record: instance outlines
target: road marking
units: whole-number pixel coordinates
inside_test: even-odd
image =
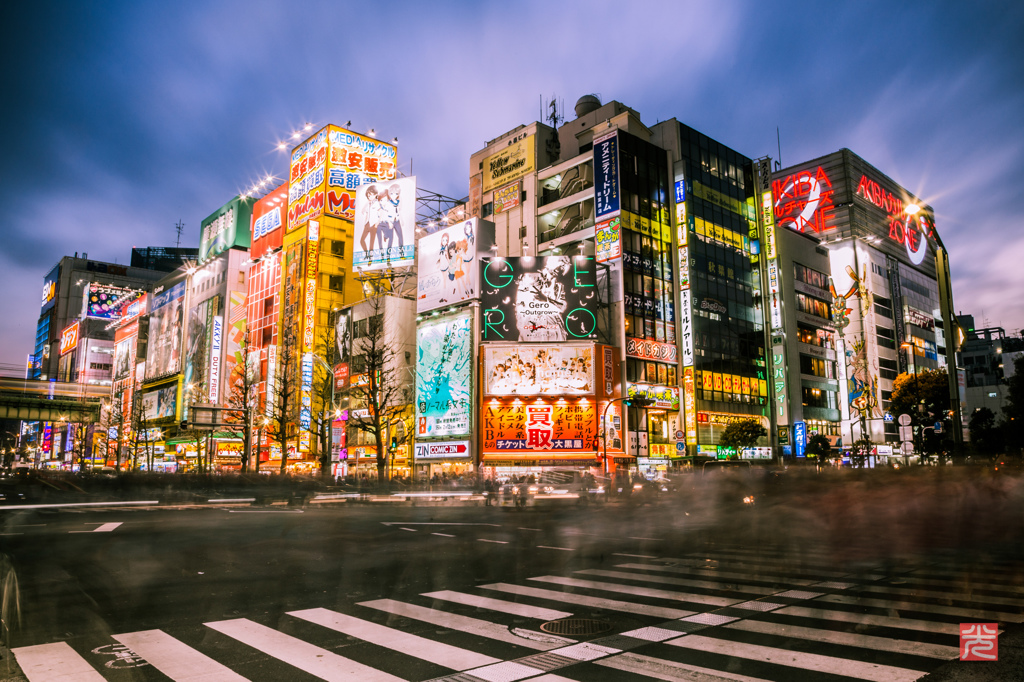
[[[491,682],[515,682],[526,678],[535,676],[544,671],[513,661],[506,661],[490,666],[473,670],[469,673],[473,678],[477,678]]]
[[[713,638],[699,635],[687,635],[665,643],[683,648],[795,668],[852,677],[877,682],[912,682],[920,678],[924,673],[920,671],[841,658]]]
[[[520,527],[517,529],[522,530],[538,532],[542,532],[542,529]]]
[[[815,628],[780,624],[764,621],[743,620],[725,625],[724,627],[758,633],[842,645],[948,660],[959,657],[959,648],[955,646],[947,646],[922,642]]]
[[[215,498],[213,499],[208,499],[208,503],[232,503],[255,502],[257,498]]]
[[[245,682],[246,678],[235,673],[222,664],[190,647],[160,630],[150,630],[124,634],[112,635],[114,639],[127,647],[162,673],[176,682]]]
[[[530,580],[567,586],[626,594],[638,596],[723,607],[729,606],[745,600],[739,599],[681,592],[613,583],[577,579],[554,576],[531,577]]]
[[[715,562],[718,566],[710,566],[709,562],[693,558],[664,558],[663,561],[671,561],[686,565],[702,566],[706,568],[716,568],[724,564],[730,567],[737,567],[748,566],[767,573],[783,573],[788,576],[792,573],[801,576],[819,576],[823,578],[836,578],[849,576],[849,572],[839,571],[829,568],[819,568],[815,565],[811,565],[804,563],[797,565],[784,559],[767,559],[761,560],[753,558],[747,560],[740,558],[731,558],[727,557]]]
[[[898,587],[886,585],[871,584],[863,586],[862,590],[869,596],[873,594],[892,594],[896,595],[930,597],[983,604],[1017,606],[1024,606],[1024,599],[1018,598],[992,596],[974,593],[956,592],[920,589],[912,587]]]
[[[631,536],[627,538],[630,539],[640,540],[651,541],[660,541],[660,539],[658,538],[640,537],[635,537]]]
[[[483,589],[487,589],[548,600],[568,603],[608,610],[632,613],[668,619],[676,619],[691,615],[695,612],[607,599],[552,590],[548,590],[502,583],[479,586]]]
[[[71,533],[83,533],[106,532],[111,532],[124,523],[122,522],[113,522],[111,523],[104,523],[100,525],[96,528],[90,531],[68,531]]]
[[[478,541],[483,542],[499,544],[508,544],[508,541],[504,541],[480,538]]]
[[[55,680],[64,680],[78,682],[105,682],[104,678],[83,658],[65,642],[58,642],[33,646],[14,648],[13,652],[18,663],[29,682],[51,682]]]
[[[10,536],[21,535],[25,533],[17,532],[7,532],[3,533],[0,533],[0,536]]]
[[[451,669],[461,671],[476,667],[494,664],[502,660],[426,638],[322,608],[308,610],[288,612],[288,615],[376,644],[401,653]]]
[[[456,536],[454,535],[435,532],[431,534],[433,535],[447,537],[451,538]]]
[[[399,527],[400,530],[412,532],[419,532],[415,529],[402,527]]]
[[[634,573],[599,569],[585,569],[574,572],[579,574],[599,576],[620,579],[627,579],[633,581],[701,588],[719,591],[735,591],[740,593],[764,596],[774,594],[778,589],[760,586],[742,585],[742,589],[730,590],[725,582],[670,577],[638,573]],[[623,568],[644,568],[643,564],[628,564],[616,566]]]
[[[387,599],[359,602],[358,605],[429,623],[436,626],[468,633],[537,650],[546,651],[563,646],[571,640],[539,633],[531,633],[542,636],[545,641],[530,639],[513,634],[507,627],[492,622],[451,613],[439,610]]]
[[[821,601],[844,604],[930,613],[949,615],[974,619],[986,619],[994,621],[1024,622],[1024,614],[1001,612],[980,609],[976,609],[882,599],[874,599],[835,594],[823,596],[814,601]]]
[[[70,503],[38,504],[6,505],[2,506],[2,510],[19,509],[67,508],[70,511],[78,511],[71,508],[82,507],[111,507],[124,506],[155,505],[159,504],[159,501],[126,501],[122,502],[104,502]]]
[[[246,619],[233,619],[224,621],[204,623],[210,628],[310,674],[330,682],[401,682],[400,678],[343,657],[294,637],[285,634]]]
[[[550,546],[537,546],[537,548],[546,549],[565,551],[575,551],[574,549],[570,548],[566,548]]]
[[[595,664],[630,673],[638,673],[668,682],[717,682],[721,680],[731,680],[735,682],[766,682],[761,678],[755,678],[717,670],[631,653],[624,653],[619,655],[596,661]]]
[[[406,525],[444,526],[476,526],[501,527],[500,524],[484,523],[455,523],[433,522],[417,522],[394,521],[390,522],[380,522],[384,525],[388,526],[401,524]]]
[[[959,623],[947,623],[849,612],[837,610],[831,610],[822,605],[816,608],[800,606],[788,606],[775,611],[773,613],[806,618],[860,624],[954,635],[959,635]]]
[[[553,620],[572,616],[572,613],[490,598],[481,596],[450,591],[438,591],[424,594],[422,596],[500,612],[508,614],[544,620]]]
[[[304,513],[304,510],[283,510],[285,509],[277,510],[248,510],[226,509],[226,513],[252,513],[256,514],[263,513],[275,513],[296,514],[300,514]]]
[[[613,553],[612,556],[618,556],[630,558],[653,559],[657,559],[657,556],[620,553]]]

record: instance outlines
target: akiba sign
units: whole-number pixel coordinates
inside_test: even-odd
[[[907,207],[901,198],[886,190],[876,181],[870,179],[863,174],[858,183],[855,194],[888,214],[889,238],[904,246],[908,257],[913,264],[918,265],[922,263],[926,254],[929,238],[934,239],[934,226],[932,217],[924,214],[918,206]]]
[[[771,184],[775,208],[775,224],[800,232],[820,233],[834,227],[835,207],[833,200],[834,193],[832,183],[823,169],[819,166],[816,170],[801,170]]]

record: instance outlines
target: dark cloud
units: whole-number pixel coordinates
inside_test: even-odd
[[[750,156],[777,155],[776,126],[787,165],[848,147],[932,203],[951,256],[958,309],[979,312],[1009,328],[1024,328],[1024,269],[1014,264],[1024,255],[1016,205],[1024,164],[1024,51],[1020,46],[1024,8],[1015,3],[892,2],[749,2],[429,3],[386,3],[20,3],[4,9],[1,125],[7,135],[0,165],[3,174],[0,270],[6,295],[0,309],[3,362],[21,362],[32,346],[41,278],[62,255],[84,250],[96,258],[126,262],[132,246],[174,244],[174,222],[186,222],[185,244],[196,245],[199,221],[259,176],[285,174],[284,156],[274,146],[298,125],[351,122],[360,131],[373,127],[385,140],[398,135],[401,162],[426,188],[459,198],[467,193],[468,155],[489,139],[539,116],[540,99],[560,98],[569,115],[578,96],[592,92],[627,103],[651,122],[676,117]]]

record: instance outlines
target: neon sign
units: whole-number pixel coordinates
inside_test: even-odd
[[[904,246],[908,257],[914,265],[921,265],[927,252],[928,238],[934,238],[934,225],[931,217],[922,213],[908,214],[903,200],[882,188],[878,182],[870,179],[863,174],[854,193],[888,214],[889,238]]]
[[[79,322],[76,321],[62,332],[59,349],[59,354],[62,356],[76,348],[79,340]]]
[[[820,166],[814,171],[803,170],[772,182],[772,191],[775,201],[775,210],[776,224],[780,227],[787,227],[798,232],[809,232],[820,233],[830,228],[835,215],[832,184],[824,170]]]

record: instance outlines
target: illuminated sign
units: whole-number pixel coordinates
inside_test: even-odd
[[[561,341],[596,338],[597,320],[595,311],[597,307],[596,276],[592,256],[551,256],[536,258],[483,258],[481,267],[482,341]]]
[[[802,458],[806,456],[806,448],[807,440],[806,423],[802,421],[798,421],[793,423],[793,436],[795,448],[795,457]]]
[[[762,198],[762,218],[765,231],[765,254],[767,259],[773,259],[777,257],[777,250],[775,229],[775,224],[772,215],[771,192],[765,192]]]
[[[75,349],[78,345],[80,324],[79,321],[75,321],[62,332],[59,349],[59,354],[62,356]]]
[[[354,267],[368,270],[413,265],[415,261],[415,221],[416,177],[407,177],[382,183],[361,185],[355,197],[354,228],[355,239],[353,245],[352,262]]]
[[[476,298],[479,294],[479,256],[488,253],[494,242],[494,223],[473,218],[444,228],[420,238],[417,244],[417,312],[425,312]]]
[[[456,316],[427,321],[417,326],[417,352],[415,393],[416,405],[416,435],[421,437],[468,436],[471,432],[473,405],[473,362],[472,313],[465,311]]]
[[[521,201],[521,182],[517,181],[512,184],[494,191],[492,203],[493,207],[493,213],[497,214],[508,211],[520,205]]]
[[[772,183],[772,192],[775,204],[775,224],[800,232],[809,232],[820,233],[834,227],[835,209],[832,184],[824,170],[819,166],[815,171],[802,170]]]
[[[788,398],[786,382],[785,345],[781,343],[782,338],[772,339],[780,342],[772,345],[772,379],[770,383],[772,390],[772,398],[775,404],[776,416],[776,422],[780,425],[789,425],[787,408]]]
[[[863,175],[859,181],[855,194],[888,214],[889,238],[905,247],[908,258],[915,265],[921,265],[926,254],[929,238],[935,239],[933,218],[922,210],[914,214],[907,213],[903,200],[882,188],[879,183]]]
[[[783,323],[781,308],[781,289],[779,268],[777,260],[773,259],[768,262],[767,268],[769,287],[769,301],[771,328],[774,330],[782,329]]]
[[[926,330],[934,330],[935,324],[935,319],[933,315],[917,309],[908,305],[904,305],[904,314],[906,323],[915,325]]]
[[[695,445],[697,442],[697,430],[695,384],[694,370],[691,366],[683,369],[684,401],[685,439],[687,445]]]
[[[596,247],[596,258],[598,262],[603,262],[616,259],[620,257],[622,253],[620,235],[620,225],[621,221],[620,217],[616,217],[601,222],[596,225],[595,237]]]
[[[307,244],[307,255],[305,273],[304,302],[303,345],[303,350],[312,351],[314,344],[315,322],[316,312],[315,305],[317,276],[319,261],[319,236],[318,223],[311,221]]]
[[[56,281],[46,281],[44,284],[42,294],[42,300],[41,305],[45,306],[53,300],[56,294]]]
[[[281,227],[283,223],[281,219],[281,206],[275,206],[266,213],[254,220],[253,227],[253,240],[258,239],[266,236]]]
[[[222,331],[223,319],[221,316],[214,316],[212,320],[212,330],[208,398],[213,403],[219,402],[219,384],[221,364]]]
[[[466,440],[450,441],[426,443],[417,443],[414,448],[414,460],[420,460],[443,459],[466,459],[471,457],[470,442]]]
[[[143,394],[140,407],[142,412],[140,416],[147,422],[162,419],[172,419],[176,418],[177,396],[177,384],[157,389]]]
[[[626,355],[630,357],[642,359],[676,364],[678,360],[677,349],[676,345],[654,341],[634,338],[627,338],[626,345]]]
[[[617,130],[593,141],[593,158],[595,186],[595,218],[599,220],[620,210],[619,167]]]
[[[286,182],[272,190],[265,196],[255,203],[252,208],[252,216],[250,257],[255,260],[282,246],[288,207],[288,187]]]
[[[648,384],[641,384],[627,383],[627,396],[631,398],[636,397],[643,397],[653,401],[653,407],[674,410],[679,410],[679,387]]]
[[[152,296],[149,319],[149,338],[147,346],[146,369],[147,379],[178,372],[181,368],[181,352],[184,315],[183,304],[186,287],[185,281],[180,281],[173,286]]]
[[[687,288],[682,291],[680,295],[680,303],[681,307],[680,316],[680,334],[682,341],[682,363],[684,367],[689,367],[694,365],[694,359],[691,303],[691,291]]]
[[[121,317],[123,307],[142,296],[143,292],[134,289],[103,285],[98,283],[90,283],[86,296],[86,317],[111,320]]]
[[[595,393],[594,346],[589,344],[580,346],[564,345],[543,347],[533,346],[500,346],[488,345],[483,348],[484,360],[484,395],[506,396],[511,395],[527,396],[544,395],[591,395]]]
[[[487,193],[499,187],[519,179],[535,170],[535,135],[520,136],[500,151],[484,158],[482,162],[484,170],[482,192]]]
[[[544,453],[595,452],[597,448],[597,412],[595,403],[585,398],[571,400],[536,399],[531,401],[490,399],[482,405],[483,451],[513,452],[517,454]]]
[[[289,172],[288,231],[294,229],[311,218],[319,217],[323,213],[325,196],[326,165],[328,153],[328,128],[324,128],[292,150]]]
[[[251,235],[249,229],[253,200],[235,197],[201,222],[201,235],[199,251],[199,261],[203,262],[233,247],[249,247],[251,243]]]

